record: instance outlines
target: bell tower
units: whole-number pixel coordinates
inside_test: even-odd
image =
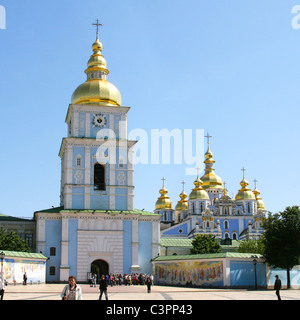
[[[109,72],[106,61],[102,53],[102,44],[99,40],[98,26],[102,26],[98,21],[94,24],[97,28],[96,39],[92,46],[92,52],[85,71],[87,77],[86,81],[77,87],[72,96],[65,121],[68,126],[68,135],[62,141],[59,153],[61,160],[61,190],[60,194],[61,204],[65,209],[92,210],[132,210],[134,206],[134,166],[133,162],[134,158],[133,149],[136,141],[127,140],[127,114],[130,108],[122,105],[121,95],[117,87],[107,80]]]

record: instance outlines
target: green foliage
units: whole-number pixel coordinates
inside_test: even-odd
[[[298,263],[298,259],[300,256],[300,210],[298,206],[291,207],[288,207],[282,212],[275,214],[270,214],[264,224],[265,232],[264,236],[265,254],[266,259],[269,264],[281,268],[291,268]]]
[[[30,248],[26,247],[26,242],[18,236],[15,232],[11,231],[7,232],[2,228],[0,228],[0,249],[3,250],[13,251],[30,252]]]
[[[236,250],[236,252],[243,253],[255,253],[264,254],[265,247],[263,238],[257,239],[259,240],[253,239],[239,240],[238,242],[239,246]]]
[[[264,224],[265,232],[263,237],[265,249],[264,255],[267,263],[272,266],[288,270],[287,271],[288,287],[290,286],[289,270],[295,265],[299,264],[300,250],[300,210],[298,206],[291,206],[293,207],[288,207],[282,212],[269,215]]]
[[[221,247],[219,243],[215,238],[216,237],[210,234],[208,235],[198,235],[192,240],[192,244],[193,248],[190,250],[191,254],[200,254],[213,253],[217,253],[221,252]]]

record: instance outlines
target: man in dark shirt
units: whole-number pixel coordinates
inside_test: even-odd
[[[278,300],[281,300],[280,294],[279,290],[280,292],[281,286],[281,281],[278,276],[277,274],[275,277],[276,278],[274,286],[274,290],[276,290],[276,293]]]
[[[104,292],[106,299],[107,300],[108,300],[107,289],[107,280],[106,280],[104,275],[101,276],[101,277],[99,289],[100,289],[100,293],[99,300],[101,300],[103,293]]]

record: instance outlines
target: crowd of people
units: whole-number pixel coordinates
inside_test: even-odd
[[[113,286],[128,285],[126,286],[135,285],[147,285],[147,292],[150,293],[151,291],[151,287],[153,284],[153,275],[140,274],[134,273],[136,274],[117,274],[119,275],[112,274],[106,275],[102,274],[99,280],[96,274],[92,274],[89,280],[91,287],[95,287],[98,283],[100,292],[99,300],[102,300],[102,295],[105,295],[106,300],[108,300],[108,296],[107,289],[108,286]],[[81,287],[76,284],[76,277],[72,275],[68,278],[69,284],[65,286],[61,294],[62,300],[82,300],[82,294]]]
[[[137,273],[133,273],[131,274],[108,274],[104,275],[106,281],[108,285],[109,286],[114,287],[112,286],[129,285],[146,285],[149,279],[151,285],[155,284],[154,283],[154,278],[152,274],[151,275],[147,275],[143,273],[139,274]],[[98,278],[96,274],[92,274],[91,278],[89,279],[90,283],[91,286],[95,286],[98,282]]]

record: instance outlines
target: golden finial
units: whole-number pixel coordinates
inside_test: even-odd
[[[103,26],[103,24],[99,23],[99,21],[97,18],[96,23],[91,24],[96,26],[96,31],[97,29],[96,34],[97,40],[98,38],[99,26]]]
[[[244,178],[244,174],[246,170],[244,167],[240,170],[243,171],[243,180]]]
[[[210,134],[208,132],[207,135],[204,137],[207,138],[207,143],[209,146],[209,139],[213,136],[208,135]]]
[[[184,190],[185,181],[180,182],[182,183],[183,187],[183,192]]]
[[[254,184],[254,189],[256,189],[256,183],[259,182],[255,179],[253,180]]]

